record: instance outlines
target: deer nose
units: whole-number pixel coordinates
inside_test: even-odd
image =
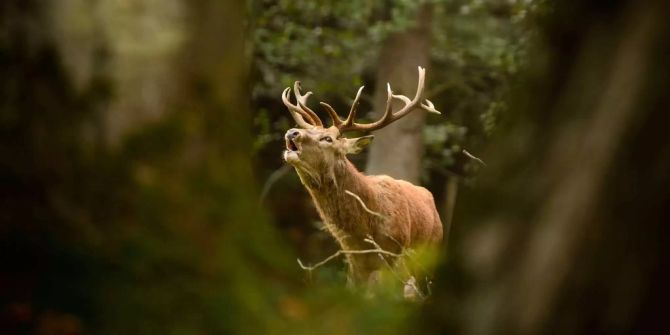
[[[300,135],[300,132],[296,129],[289,129],[291,130],[287,131],[286,137],[291,140],[292,140],[296,138]]]

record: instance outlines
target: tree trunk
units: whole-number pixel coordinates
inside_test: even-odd
[[[417,84],[417,66],[428,67],[430,52],[430,37],[431,5],[425,4],[418,9],[416,26],[406,31],[392,34],[386,40],[381,50],[373,104],[376,116],[380,118],[385,109],[387,97],[386,83],[391,83],[394,93],[407,95],[411,97],[415,95]],[[369,151],[367,174],[385,174],[417,184],[420,180],[421,168],[421,159],[423,152],[422,130],[425,123],[425,113],[421,111],[415,111],[401,120],[375,133],[375,139]],[[398,109],[399,104],[394,104],[394,110]]]
[[[459,220],[469,223],[458,227],[463,237],[452,239],[457,245],[450,249],[450,261],[437,274],[446,280],[435,291],[433,304],[427,308],[423,322],[429,333],[491,334],[646,334],[667,328],[667,300],[670,208],[670,159],[670,142],[667,131],[667,114],[670,104],[667,88],[670,84],[670,25],[664,15],[670,11],[668,1],[630,1],[611,3],[567,1],[554,4],[541,32],[545,49],[529,58],[536,61],[509,112],[486,153],[487,170],[479,177],[477,189],[461,192]]]

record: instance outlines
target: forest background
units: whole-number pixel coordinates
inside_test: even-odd
[[[643,333],[664,325],[663,294],[667,289],[670,156],[670,138],[665,134],[670,72],[670,24],[663,16],[670,8],[666,1],[395,0],[377,1],[56,0],[7,0],[0,5],[0,137],[0,216],[0,327],[5,334],[402,333]],[[377,133],[371,149],[351,158],[362,171],[387,174],[423,185],[433,193],[448,235],[440,255],[429,298],[424,303],[410,303],[391,293],[370,298],[346,288],[343,262],[332,262],[309,275],[296,264],[296,258],[314,264],[337,250],[294,172],[282,162],[283,133],[293,125],[279,94],[295,80],[340,111],[347,110],[359,86],[366,85],[359,115],[371,121],[384,105],[386,81],[400,94],[413,95],[418,65],[427,67],[427,97],[444,113],[440,116],[416,113]]]

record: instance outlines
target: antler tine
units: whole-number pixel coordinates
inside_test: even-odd
[[[435,109],[434,105],[430,100],[426,99],[425,98],[426,104],[421,104],[422,109],[427,110],[425,111],[430,112],[436,114],[441,115],[441,112]]]
[[[338,115],[334,109],[328,104],[324,102],[320,102],[320,103],[328,113],[332,120],[335,127],[339,128],[342,126],[343,122]]]
[[[354,122],[356,115],[360,97],[363,90],[365,86],[361,86],[359,89],[351,106],[350,111],[344,123],[345,126],[351,126]]]
[[[390,89],[390,84],[389,87],[389,94],[393,97],[402,100],[406,105],[398,111],[392,114],[392,122],[402,117],[410,112],[416,105],[419,101],[423,93],[425,78],[425,68],[418,66],[419,77],[418,81],[417,90],[415,96],[411,101],[403,95],[393,95]]]
[[[433,103],[426,99],[426,104],[419,103],[424,90],[425,74],[425,69],[419,66],[418,69],[419,75],[416,94],[412,100],[403,95],[394,95],[390,86],[387,82],[387,89],[388,93],[386,106],[384,114],[381,119],[369,124],[358,124],[354,122],[355,112],[355,106],[353,106],[349,116],[345,122],[339,127],[340,131],[358,130],[363,131],[373,131],[384,127],[410,113],[416,106],[429,112],[440,114],[434,107]],[[392,112],[392,101],[394,98],[402,101],[405,105],[397,112]],[[353,105],[355,105],[359,97],[358,94]],[[360,95],[361,90],[358,91]]]
[[[296,97],[298,107],[309,116],[310,119],[312,119],[314,125],[319,127],[323,127],[323,123],[314,111],[313,111],[308,107],[306,105],[307,98],[313,93],[308,91],[304,96],[300,92],[300,81],[296,81],[294,84],[294,93]]]
[[[352,125],[355,118],[358,105],[361,94],[365,86],[361,86],[358,91],[353,102],[351,107],[348,116],[345,120],[342,120],[332,106],[324,102],[319,102],[329,114],[332,120],[334,126],[340,129],[345,128]]]
[[[282,92],[282,100],[288,109],[296,123],[299,127],[307,129],[314,128],[314,125],[304,120],[304,117],[313,122],[308,114],[301,110],[298,106],[291,103],[289,98],[291,89],[288,87]]]
[[[384,127],[408,114],[417,107],[428,112],[439,114],[430,100],[426,99],[424,104],[420,102],[423,93],[425,80],[425,69],[419,66],[418,69],[418,77],[417,90],[413,99],[400,95],[393,94],[390,84],[387,83],[387,100],[384,115],[378,120],[369,124],[361,124],[355,123],[355,119],[359,102],[364,86],[361,86],[358,90],[346,119],[341,119],[333,108],[328,104],[324,102],[320,102],[333,121],[333,125],[338,128],[341,132],[353,130],[366,131],[373,131]],[[294,82],[294,93],[297,101],[295,106],[290,101],[290,88],[286,88],[282,94],[282,99],[284,103],[288,108],[297,124],[304,128],[323,127],[323,123],[316,113],[306,106],[307,99],[313,92],[308,92],[303,95],[300,91],[300,81]],[[392,102],[394,98],[401,101],[405,104],[398,112],[392,112]]]

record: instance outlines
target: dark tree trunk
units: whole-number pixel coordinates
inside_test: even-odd
[[[249,291],[240,287],[257,287],[255,272],[271,268],[296,269],[292,259],[284,257],[262,212],[258,210],[256,189],[251,166],[252,137],[249,131],[248,61],[245,52],[245,4],[240,1],[184,1],[174,5],[183,19],[166,24],[178,30],[181,38],[170,57],[157,59],[155,53],[137,64],[108,68],[109,62],[120,62],[124,57],[101,41],[97,52],[81,51],[80,58],[94,57],[91,73],[72,73],[69,46],[60,44],[71,35],[54,33],[52,23],[61,21],[68,9],[53,9],[57,1],[9,0],[0,4],[0,91],[0,137],[0,257],[2,265],[0,277],[0,333],[5,334],[38,333],[42,334],[229,333],[242,328],[251,333],[268,333],[258,321],[258,307],[271,304],[260,299],[246,299]],[[141,116],[118,117],[128,124],[113,131],[116,145],[88,145],[87,126],[98,121],[106,106],[118,106],[148,94],[160,104],[137,103],[147,108],[165,108],[150,121]],[[128,24],[137,24],[138,17],[161,11],[162,1],[121,3]],[[137,83],[150,83],[151,90],[129,93],[117,77],[121,71],[131,71]],[[82,4],[114,6],[118,1],[66,1],[64,7]],[[67,14],[85,21],[90,13],[86,7]],[[153,96],[156,82],[177,88]],[[100,122],[93,133],[114,128],[119,124]]]
[[[439,275],[448,284],[437,291],[434,304],[426,308],[427,330],[441,333],[444,329],[467,334],[533,334],[654,333],[667,328],[668,245],[670,214],[670,139],[667,135],[667,112],[670,108],[670,62],[670,24],[665,15],[670,12],[668,1],[619,1],[615,4],[600,2],[567,1],[556,3],[542,33],[547,48],[531,58],[543,60],[532,67],[506,122],[498,131],[485,158],[488,165],[477,189],[462,193],[457,221],[467,223],[456,227],[457,245],[450,252],[450,263],[442,268]]]

